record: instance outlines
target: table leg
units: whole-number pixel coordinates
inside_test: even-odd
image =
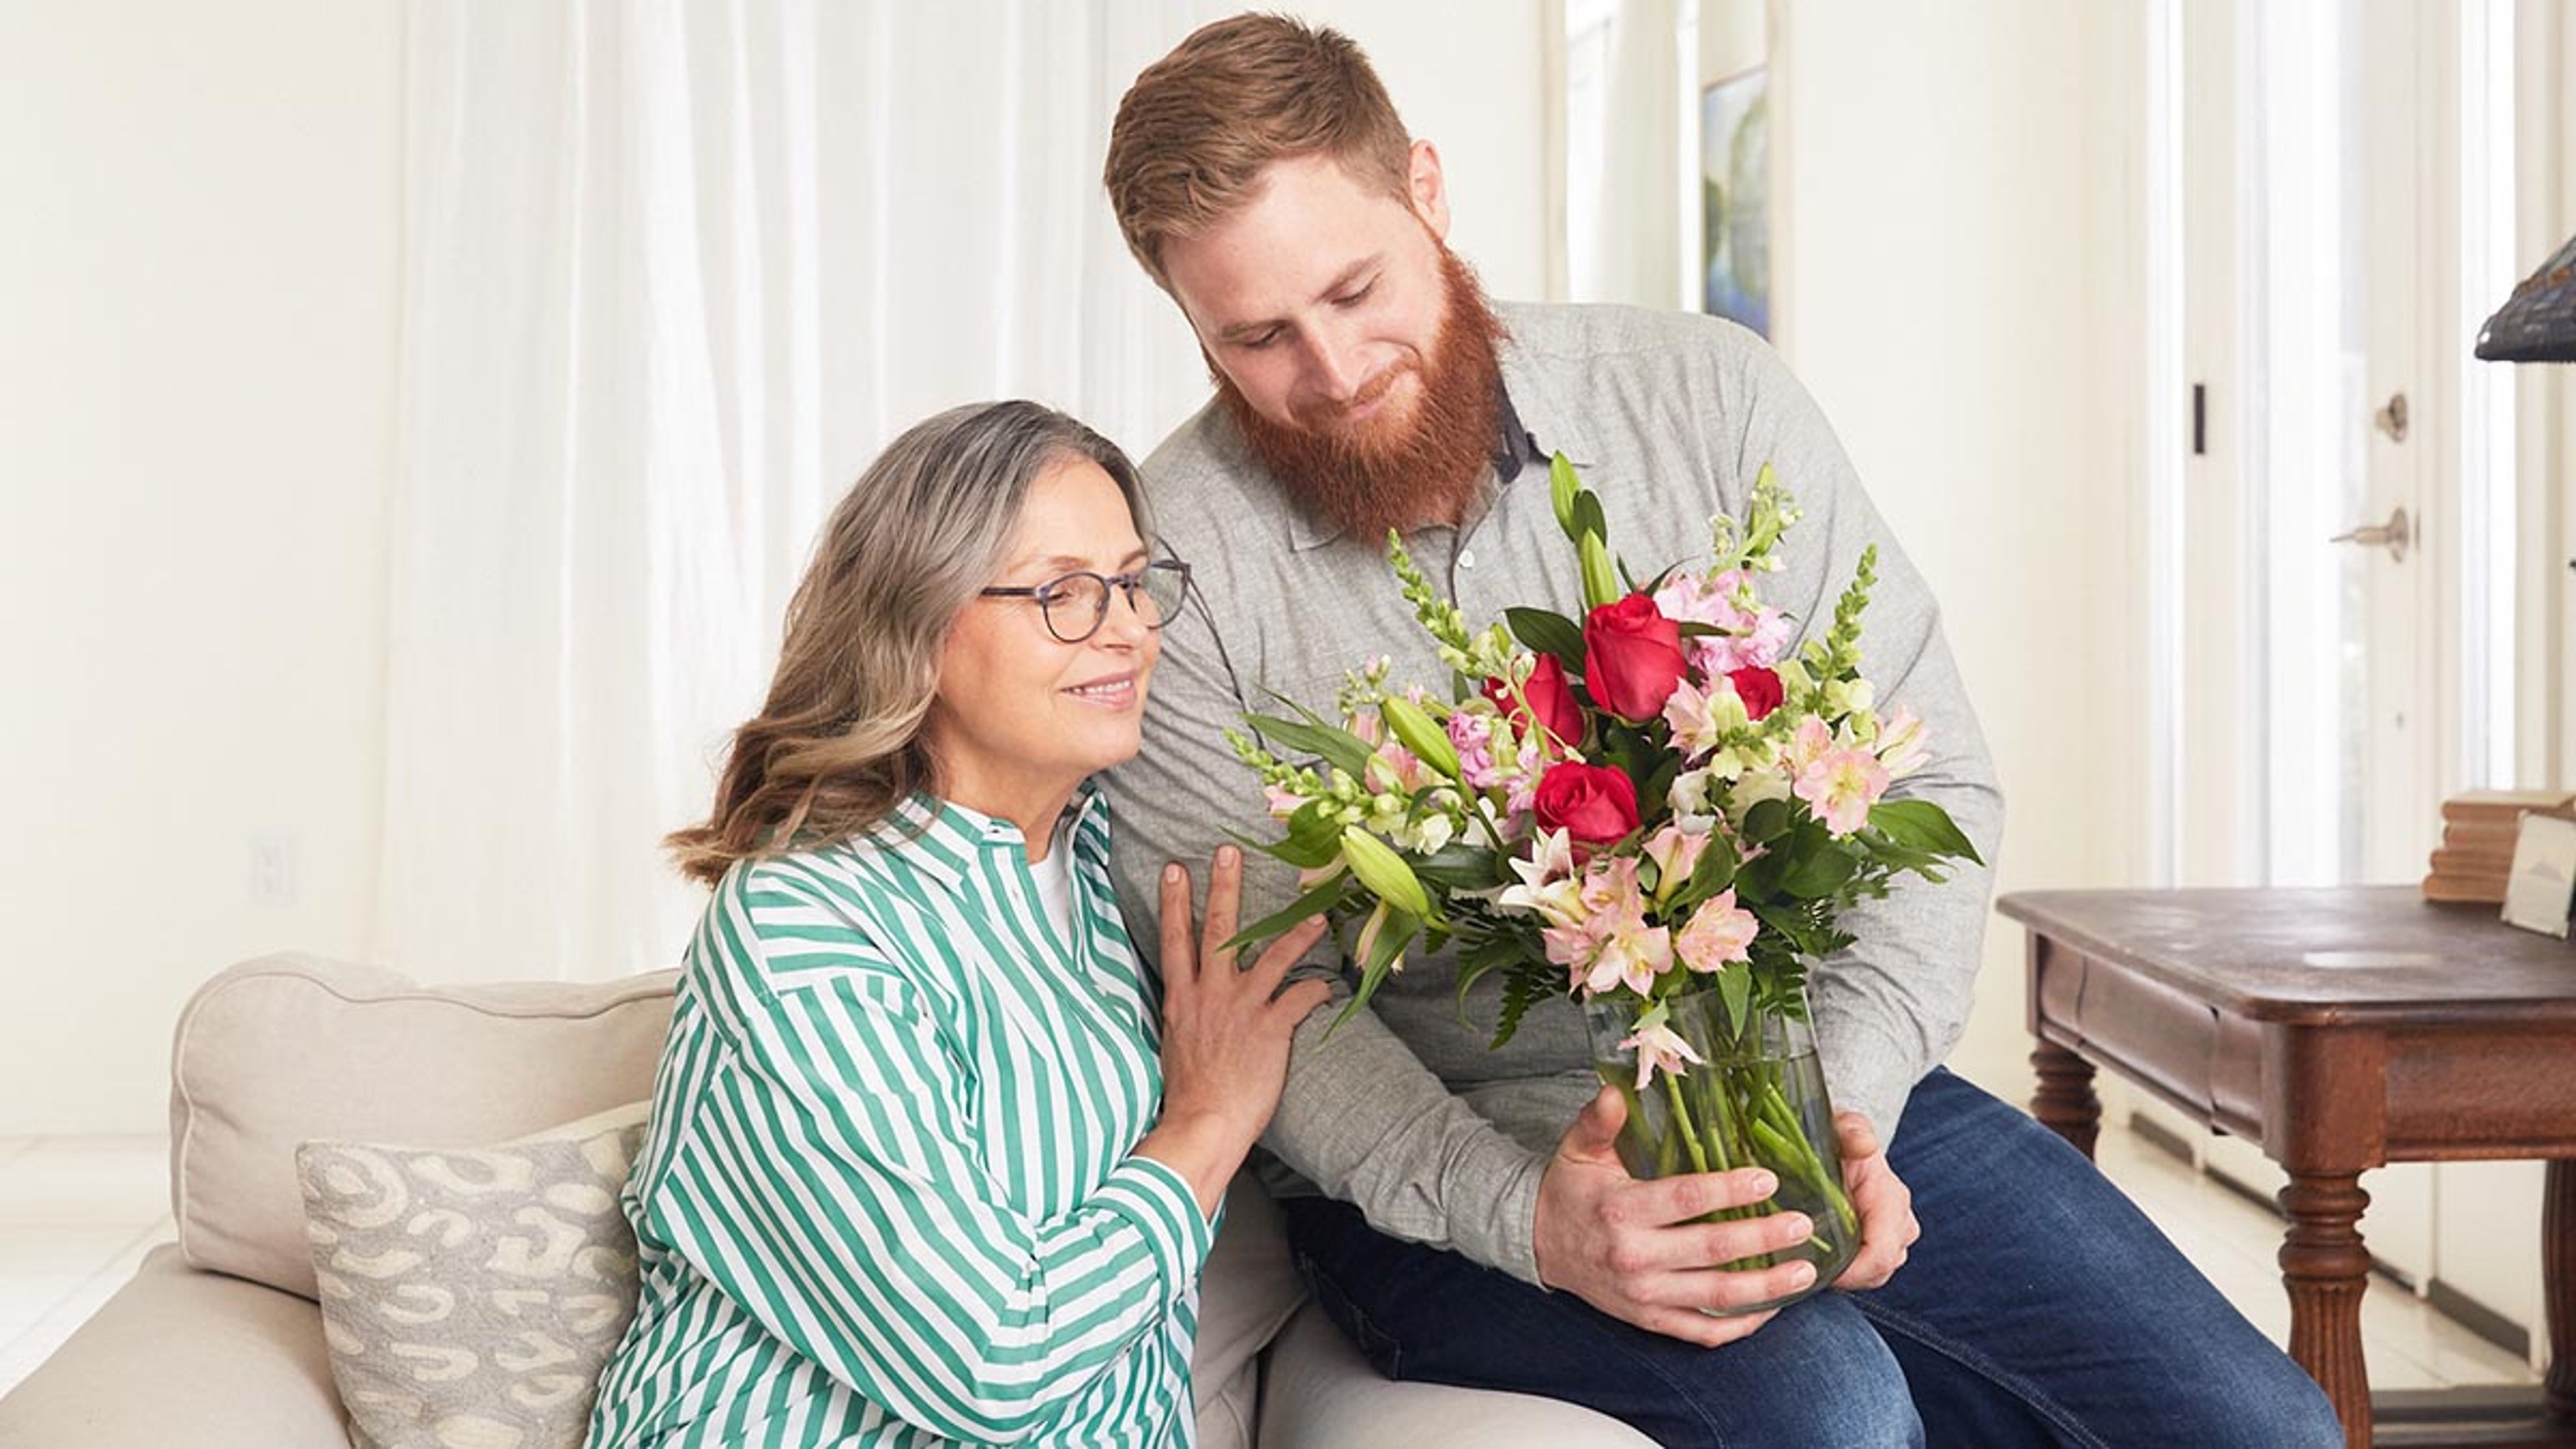
[[[2102,1108],[2093,1085],[2095,1069],[2091,1063],[2068,1049],[2043,1040],[2037,1042],[2030,1059],[2038,1076],[2032,1111],[2036,1119],[2079,1150],[2088,1159],[2093,1158]]]
[[[2544,1190],[2542,1259],[2545,1321],[2552,1358],[2544,1390],[2548,1416],[2563,1422],[2576,1422],[2576,1162],[2553,1160],[2547,1164]]]
[[[2360,1304],[2372,1263],[2357,1226],[2369,1197],[2358,1185],[2358,1173],[2294,1171],[2279,1197],[2290,1223],[2279,1259],[2292,1311],[2290,1355],[2323,1387],[2342,1421],[2350,1449],[2366,1449],[2372,1438],[2370,1398],[2360,1330]]]

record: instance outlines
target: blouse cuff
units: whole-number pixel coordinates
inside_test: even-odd
[[[1152,1248],[1171,1297],[1177,1298],[1195,1278],[1211,1250],[1215,1229],[1200,1213],[1193,1189],[1175,1169],[1150,1157],[1130,1156],[1109,1173],[1094,1201],[1134,1223]]]

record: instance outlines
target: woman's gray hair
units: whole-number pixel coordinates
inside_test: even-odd
[[[1015,400],[951,408],[909,428],[885,448],[835,509],[788,609],[779,665],[762,711],[736,731],[709,820],[667,837],[683,873],[712,885],[736,862],[822,844],[869,828],[916,791],[938,787],[922,729],[937,689],[939,660],[953,621],[999,573],[1030,487],[1055,464],[1070,457],[1096,463],[1121,488],[1141,538],[1151,536],[1137,472],[1120,448],[1077,420],[1033,402]]]

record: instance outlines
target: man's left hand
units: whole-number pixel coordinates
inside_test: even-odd
[[[1837,1288],[1868,1289],[1883,1285],[1906,1261],[1910,1246],[1919,1238],[1921,1229],[1912,1209],[1911,1191],[1893,1171],[1867,1119],[1860,1112],[1838,1112],[1836,1122],[1846,1186],[1859,1221],[1861,1242],[1853,1258],[1835,1281]]]

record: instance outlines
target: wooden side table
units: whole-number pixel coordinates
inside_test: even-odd
[[[2039,1081],[2034,1114],[2090,1157],[2101,1114],[2092,1075],[2106,1067],[2207,1125],[2254,1141],[2290,1174],[2280,1199],[2290,1222],[2279,1258],[2292,1309],[2291,1355],[2325,1388],[2345,1423],[2348,1444],[2576,1445],[2576,1123],[2576,946],[2503,926],[2488,908],[2432,907],[2411,886],[2303,890],[2051,891],[2009,894],[1997,908],[2029,931],[2029,1020]],[[2540,1256],[2551,1364],[2543,1389],[2518,1395],[2481,1391],[2384,1397],[2377,1440],[2360,1334],[2360,1303],[2371,1265],[2358,1225],[2368,1198],[2357,1182],[2362,1171],[2396,1161],[2549,1158]]]

